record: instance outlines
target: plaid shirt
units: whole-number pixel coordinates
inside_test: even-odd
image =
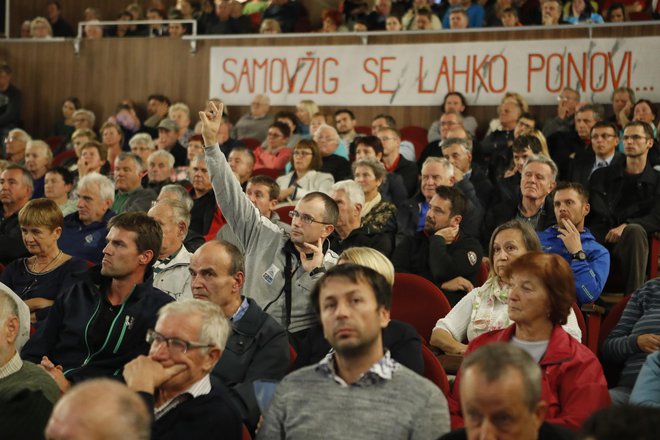
[[[321,372],[341,386],[367,386],[376,384],[391,379],[394,372],[400,367],[399,363],[392,359],[389,350],[385,352],[384,356],[369,369],[364,373],[352,384],[348,384],[336,373],[335,357],[335,353],[332,349],[325,358],[318,363],[316,369]]]

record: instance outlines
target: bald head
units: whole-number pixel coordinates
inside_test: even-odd
[[[119,382],[107,379],[98,379],[88,381],[76,386],[62,397],[55,407],[48,423],[45,434],[47,439],[54,440],[64,439],[73,440],[147,440],[150,436],[150,423],[151,419],[146,406],[138,395]]]

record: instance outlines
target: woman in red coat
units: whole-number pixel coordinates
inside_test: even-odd
[[[483,334],[469,344],[466,355],[480,346],[493,342],[508,342],[528,352],[539,364],[542,370],[542,399],[548,406],[545,421],[563,426],[572,430],[578,430],[586,419],[597,410],[611,404],[606,382],[600,363],[592,352],[567,334],[562,327],[575,300],[575,291],[571,268],[559,255],[539,252],[532,252],[514,261],[506,268],[504,277],[511,285],[508,306],[509,317],[515,323],[505,329]],[[452,428],[479,422],[471,420],[469,414],[463,419],[460,408],[459,396],[460,370],[455,382],[450,404],[452,415]]]

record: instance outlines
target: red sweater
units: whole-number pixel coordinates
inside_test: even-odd
[[[545,421],[565,427],[574,431],[578,430],[589,416],[598,410],[611,404],[606,381],[601,365],[595,355],[585,346],[578,342],[564,331],[561,326],[556,325],[552,332],[546,352],[539,364],[542,371],[542,400],[549,404]],[[466,355],[483,345],[493,342],[509,342],[515,334],[515,323],[507,328],[483,334],[470,342]],[[452,429],[460,428],[464,425],[461,412],[459,391],[461,370],[457,375],[449,401],[451,415]]]

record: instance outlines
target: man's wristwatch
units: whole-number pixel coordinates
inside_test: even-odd
[[[318,274],[322,274],[326,272],[326,270],[324,266],[320,266],[315,268],[310,271],[310,276],[312,277]]]
[[[586,253],[582,250],[581,250],[573,254],[572,255],[572,259],[580,261],[586,261],[587,259]]]

